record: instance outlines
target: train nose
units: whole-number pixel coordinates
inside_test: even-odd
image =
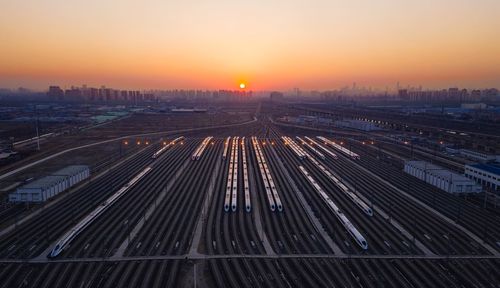
[[[232,210],[233,212],[236,211],[237,208],[236,205],[233,204],[232,206]]]
[[[228,204],[225,204],[224,207],[224,209],[226,212],[229,211],[229,207],[230,208]]]
[[[251,211],[251,209],[250,205],[246,205],[246,211],[249,212]]]
[[[373,216],[373,211],[370,207],[367,211],[367,212],[369,216]]]
[[[364,250],[367,250],[368,249],[368,245],[366,241],[361,241],[361,244],[363,245],[361,245]]]

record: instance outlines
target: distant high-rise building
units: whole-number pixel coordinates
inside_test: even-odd
[[[457,88],[449,88],[448,91],[448,100],[455,102],[460,100],[459,93],[459,89]]]
[[[404,100],[408,100],[408,90],[406,89],[399,89],[398,91],[398,95],[399,99]]]
[[[120,93],[121,97],[121,100],[126,101],[129,99],[128,96],[128,92],[126,90],[122,90]]]
[[[58,86],[50,86],[49,89],[48,93],[47,91],[47,96],[51,98],[51,99],[58,100],[63,100],[64,96],[64,91]]]
[[[273,101],[279,101],[283,100],[284,97],[283,93],[276,91],[274,91],[270,93],[270,99]]]

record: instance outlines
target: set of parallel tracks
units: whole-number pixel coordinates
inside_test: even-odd
[[[47,247],[80,219],[90,212],[92,208],[96,206],[108,197],[147,164],[151,162],[151,157],[150,153],[155,149],[156,145],[151,145],[129,159],[103,176],[95,180],[90,180],[91,182],[81,189],[65,197],[57,204],[47,208],[43,208],[39,215],[18,226],[11,232],[0,238],[0,258],[31,258],[36,256],[43,252]]]
[[[377,156],[365,149],[354,146],[355,150],[362,154],[360,164],[369,169],[379,176],[383,177],[389,181],[395,186],[408,193],[447,216],[482,238],[493,247],[500,251],[500,226],[498,225],[500,218],[500,213],[482,208],[476,204],[465,200],[463,196],[459,197],[443,191],[412,176],[405,173],[394,166],[386,165],[381,166]]]
[[[153,164],[153,171],[80,235],[61,256],[66,257],[111,257],[133,227],[141,221],[145,209],[153,204],[158,194],[173,178],[176,171],[187,161],[185,171],[176,178],[172,186],[125,250],[124,256],[182,255],[188,253],[198,219],[202,217],[204,232],[201,240],[206,254],[305,254],[334,253],[310,220],[295,191],[295,186],[303,193],[312,210],[335,243],[346,254],[422,254],[416,247],[404,245],[403,241],[411,243],[378,214],[368,217],[324,175],[308,160],[301,161],[279,141],[280,134],[259,123],[214,134],[217,140],[207,148],[199,161],[188,160],[190,155],[200,141],[187,141],[183,147],[170,149]],[[411,287],[452,286],[456,284],[489,286],[493,283],[500,283],[500,260],[444,260],[320,259],[233,259],[205,259],[215,287],[338,287],[349,286],[378,287]],[[179,276],[191,263],[181,260],[141,260],[134,261],[33,264],[0,264],[0,287],[20,287],[24,281],[35,287],[91,286],[100,287],[173,287],[181,285]],[[339,160],[327,159],[321,162],[350,184],[355,184],[358,191],[396,219],[436,254],[489,254],[480,246],[466,244],[473,241],[437,217],[418,211],[418,206],[356,167],[351,160],[339,155]],[[34,236],[19,234],[25,241],[8,250],[16,240],[14,233],[9,233],[0,239],[0,256],[7,258],[26,258],[36,256],[55,240],[55,236],[45,241],[47,230],[39,221],[48,221],[55,225],[50,232],[60,236],[72,223],[66,219],[79,219],[95,205],[106,198],[146,165],[151,165],[152,147],[147,152],[143,152],[89,185],[74,195],[63,201],[55,207],[71,207],[62,210],[51,207],[36,219],[18,227],[17,232],[35,231]],[[253,211],[246,213],[242,174],[238,178],[238,209],[234,212],[225,212],[223,208],[225,185],[227,180],[228,160],[221,161],[224,135],[247,136],[245,141]],[[356,226],[364,233],[370,245],[367,251],[360,249],[322,202],[317,194],[296,168],[303,165]],[[250,140],[251,135],[261,135],[262,149],[285,209],[281,212],[270,210],[264,187]],[[214,183],[208,212],[202,211],[207,192]],[[257,231],[254,209],[259,209],[264,231]],[[360,151],[362,165],[373,165],[370,156]],[[265,233],[272,251],[266,251],[261,234]],[[450,241],[439,239],[443,228]],[[240,152],[239,171],[243,170]],[[125,175],[118,179],[109,175]],[[123,228],[126,221],[131,229]],[[72,218],[70,208],[76,210]]]

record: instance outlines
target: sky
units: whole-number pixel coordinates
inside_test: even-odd
[[[398,81],[402,84],[438,88],[453,86],[477,88],[500,87],[500,1],[496,0],[291,0],[119,0],[0,0],[0,87],[46,89],[50,84],[65,87],[82,85],[137,89],[236,89],[242,81],[252,90],[284,90],[293,88],[326,90],[348,85],[369,86],[376,88],[394,87]]]

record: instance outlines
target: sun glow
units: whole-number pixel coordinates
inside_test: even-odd
[[[245,89],[246,88],[246,84],[244,83],[240,83],[239,85],[240,89]]]

